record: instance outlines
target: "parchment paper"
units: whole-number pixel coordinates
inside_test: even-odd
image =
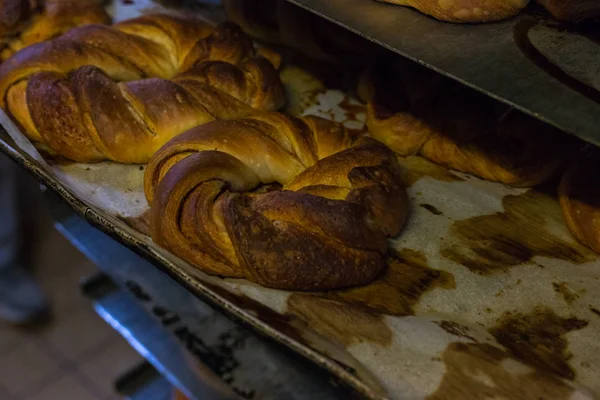
[[[284,335],[334,359],[369,388],[370,397],[451,399],[456,398],[595,398],[600,391],[600,299],[599,295],[600,265],[598,256],[575,242],[564,225],[552,186],[536,190],[516,189],[446,170],[418,157],[400,158],[411,203],[410,215],[404,231],[389,244],[394,251],[387,274],[367,287],[319,294],[293,293],[263,288],[243,280],[221,279],[205,274],[163,250],[162,255],[230,301],[281,331]],[[44,159],[4,114],[0,113],[0,121],[18,145],[92,208],[120,219],[143,231],[134,221],[141,221],[148,208],[142,189],[144,166],[109,163],[87,164],[65,163]],[[328,90],[308,73],[292,66],[281,71],[289,94],[288,110],[323,116],[345,123],[351,129],[361,128],[364,115],[357,111],[356,102],[340,91]],[[115,2],[115,15],[129,17],[145,10],[139,1],[130,7]],[[152,247],[151,240],[115,219],[111,221]]]

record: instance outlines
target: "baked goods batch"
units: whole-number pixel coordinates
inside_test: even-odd
[[[109,26],[94,24],[76,28],[55,39],[28,46],[0,65],[0,105],[32,141],[54,154],[79,162],[113,161],[125,163],[149,163],[145,175],[145,192],[151,208],[152,240],[207,272],[228,277],[242,277],[268,287],[292,290],[326,290],[368,284],[384,270],[388,238],[398,236],[408,212],[408,200],[401,182],[396,156],[420,155],[446,167],[509,185],[523,187],[535,186],[557,175],[577,147],[560,132],[419,66],[396,59],[373,64],[360,80],[358,94],[367,104],[367,127],[374,140],[365,136],[353,140],[340,124],[314,117],[297,118],[274,112],[283,105],[285,94],[274,63],[260,56],[250,39],[234,24],[215,27],[202,22],[163,15],[148,15]],[[598,194],[584,189],[580,173],[598,161],[590,150],[564,174],[560,195],[567,223],[576,238],[599,252],[597,207],[593,201]],[[283,6],[278,6],[277,24],[268,24],[274,17],[244,6],[250,3],[230,0],[225,3],[238,22],[259,37],[277,37],[280,43],[289,40],[278,24],[293,20]],[[301,50],[321,56],[357,51],[348,39],[322,40],[309,34]],[[323,26],[311,32],[330,32]],[[505,7],[521,4],[504,2]]]
[[[53,153],[80,162],[107,160],[128,163],[145,163],[155,154],[146,172],[146,193],[152,208],[152,239],[206,271],[225,276],[244,277],[270,287],[303,290],[331,289],[368,283],[383,270],[388,236],[397,236],[403,224],[408,202],[399,178],[396,157],[384,146],[366,137],[353,144],[344,128],[335,123],[315,118],[296,119],[278,114],[257,111],[278,109],[283,103],[284,91],[274,67],[256,54],[251,41],[235,26],[227,25],[216,28],[200,22],[159,15],[136,18],[111,26],[93,25],[77,28],[56,39],[27,47],[0,66],[1,104],[31,140],[48,147]],[[284,185],[284,190],[260,194],[238,194],[272,182]]]
[[[17,51],[32,44],[56,37],[74,27],[89,24],[110,24],[110,18],[104,8],[103,1],[99,0],[2,0],[0,4],[0,60],[5,60]]]
[[[537,120],[411,62],[398,58],[394,58],[370,69],[361,78],[358,89],[359,95],[367,104],[366,125],[371,136],[380,141],[401,156],[419,155],[445,167],[474,175],[489,181],[494,181],[517,187],[534,187],[562,174],[558,195],[566,225],[576,239],[600,254],[600,186],[594,183],[600,181],[600,151],[591,145],[578,152],[582,145],[579,141]]]
[[[90,25],[74,29],[59,38],[27,47],[0,66],[0,104],[20,125],[31,140],[46,145],[53,153],[80,162],[107,160],[129,163],[145,163],[168,140],[188,129],[215,119],[231,119],[244,117],[256,109],[275,110],[284,103],[284,91],[276,70],[267,60],[256,55],[251,41],[235,26],[226,24],[217,28],[205,23],[162,15],[151,15],[122,22],[112,26]]]
[[[530,2],[530,0],[377,0],[383,2],[415,8],[421,12],[443,21],[458,23],[472,23],[500,21],[514,16],[521,12]],[[600,2],[593,0],[537,0],[537,2],[546,8],[556,19],[575,22],[600,16]]]
[[[436,163],[452,169],[475,175],[484,179],[518,187],[530,187],[544,182],[556,174],[570,154],[569,149],[574,146],[562,132],[462,85],[411,62],[396,57],[372,68],[361,77],[358,93],[367,104],[366,126],[371,135],[402,156],[420,155]]]

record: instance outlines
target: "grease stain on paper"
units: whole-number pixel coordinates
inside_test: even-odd
[[[392,340],[392,332],[385,322],[382,315],[378,315],[367,310],[340,302],[319,297],[315,295],[303,294],[292,294],[287,301],[289,314],[305,322],[308,327],[322,336],[345,347],[366,341],[388,346]]]
[[[342,123],[353,121],[359,122],[364,121],[364,115],[366,112],[366,106],[355,101],[349,96],[346,94],[338,106],[343,110],[345,117],[344,121]]]
[[[567,240],[564,235],[552,233],[550,227],[558,228],[559,232],[567,233],[558,202],[550,196],[536,191],[529,191],[519,196],[510,195],[503,198],[504,211],[453,222],[448,233],[453,240],[445,240],[441,252],[442,256],[468,268],[473,272],[481,274],[489,274],[498,271],[505,271],[510,267],[530,263],[535,256],[541,256],[559,259],[578,264],[594,260],[598,256],[576,242]]]
[[[455,342],[449,344],[443,353],[442,359],[446,367],[446,371],[440,384],[436,391],[426,398],[430,400],[478,399],[503,399],[510,400],[533,399],[568,399],[573,391],[571,387],[553,375],[539,370],[529,370],[523,371],[523,366],[518,364],[508,353],[487,343],[469,343]]]
[[[579,295],[570,289],[567,283],[568,282],[554,282],[553,287],[556,293],[560,294],[566,303],[570,305],[574,301],[579,298]]]
[[[138,216],[133,217],[129,217],[118,215],[117,214],[117,218],[124,222],[127,225],[134,230],[147,236],[151,236],[151,211],[152,210],[148,209]]]
[[[423,294],[437,287],[445,289],[452,289],[456,287],[454,276],[450,273],[430,268],[424,253],[411,249],[404,249],[388,257],[388,268],[376,281],[364,286],[328,292],[322,296],[370,309],[378,313],[400,316],[414,315],[413,309]]]
[[[443,215],[443,212],[438,209],[434,206],[429,204],[423,203],[424,204],[420,204],[420,207],[425,209],[435,215]]]
[[[414,314],[413,308],[424,293],[436,287],[455,289],[455,283],[453,275],[444,271],[435,270],[428,267],[426,258],[423,253],[410,249],[404,249],[388,257],[388,268],[382,276],[370,284],[360,287],[332,291],[313,295],[305,294],[292,294],[288,299],[288,314],[301,320],[315,332],[346,347],[358,343],[367,341],[386,346],[391,343],[392,333],[384,320],[384,314],[400,316]]]
[[[293,66],[285,66],[280,72],[280,77],[285,88],[286,98],[286,103],[283,110],[287,113],[296,116],[301,115],[303,111],[315,104],[318,95],[326,92],[327,89],[323,82],[307,71],[301,68]]]
[[[470,328],[453,321],[443,320],[441,321],[435,321],[434,323],[444,330],[448,333],[455,336],[472,341],[473,342],[479,342],[474,337],[470,335]]]
[[[536,307],[530,314],[513,313],[507,312],[501,317],[496,326],[490,329],[490,333],[495,337],[498,342],[507,348],[514,357],[527,364],[570,380],[575,379],[575,373],[568,362],[572,355],[567,349],[568,344],[564,336],[569,332],[582,329],[588,325],[588,321],[582,320],[574,317],[564,318],[557,315],[548,307]]]

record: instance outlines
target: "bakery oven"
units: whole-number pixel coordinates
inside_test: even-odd
[[[178,398],[315,399],[346,398],[594,398],[598,393],[600,306],[597,283],[600,279],[600,133],[599,25],[600,5],[595,1],[428,1],[320,0],[114,1],[106,14],[97,7],[76,9],[90,21],[69,23],[40,43],[31,43],[30,25],[7,36],[0,71],[2,151],[37,177],[47,189],[46,196],[58,229],[99,267],[102,273],[84,280],[82,289],[103,319],[148,360],[115,383],[120,393],[131,398]],[[49,0],[36,19],[54,23],[62,14]]]

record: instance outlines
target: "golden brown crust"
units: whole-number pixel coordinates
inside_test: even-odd
[[[600,2],[596,0],[536,0],[542,5],[557,19],[567,21],[577,22],[598,17],[600,16]]]
[[[565,222],[575,238],[580,242],[588,246],[596,252],[600,254],[600,149],[588,144],[574,159],[563,175],[559,188],[559,198]]]
[[[0,104],[21,126],[30,139],[43,143],[59,155],[81,162],[92,162],[106,159],[128,163],[144,163],[168,140],[194,126],[216,119],[241,118],[259,109],[275,109],[283,104],[284,92],[276,70],[264,59],[256,56],[251,42],[236,26],[226,25],[216,28],[204,23],[162,15],[140,17],[111,26],[91,25],[75,29],[56,39],[31,46],[19,52],[0,66]]]
[[[392,151],[372,139],[364,138],[352,145],[346,131],[336,123],[312,117],[298,119],[275,113],[260,113],[242,120],[212,122],[195,128],[173,139],[154,155],[145,173],[145,192],[152,209],[152,236],[154,241],[207,272],[234,277],[244,277],[265,286],[293,290],[321,290],[365,284],[375,278],[385,266],[384,255],[387,249],[387,238],[398,234],[405,220],[408,204],[406,193],[400,183],[397,163]],[[264,193],[249,193],[261,184],[280,183],[283,189]]]
[[[453,169],[512,186],[523,187],[533,186],[548,180],[563,165],[572,145],[560,132],[536,120],[449,80],[440,79],[423,72],[411,75],[404,67],[401,74],[391,63],[388,70],[383,69],[371,74],[374,78],[367,78],[362,87],[363,96],[369,99],[366,124],[371,135],[385,144],[400,155],[406,156],[419,154],[437,163]],[[418,91],[415,87],[421,83],[422,87]],[[398,86],[391,87],[394,80]]]
[[[497,21],[509,18],[517,14],[528,4],[529,0],[378,0],[383,2],[412,7],[424,13],[443,21],[459,23],[472,23]]]
[[[53,38],[62,34],[74,27],[90,24],[110,24],[110,18],[106,12],[103,3],[97,0],[4,0],[0,5],[0,33],[4,46],[0,55],[0,59],[5,60],[19,50],[30,45]]]

